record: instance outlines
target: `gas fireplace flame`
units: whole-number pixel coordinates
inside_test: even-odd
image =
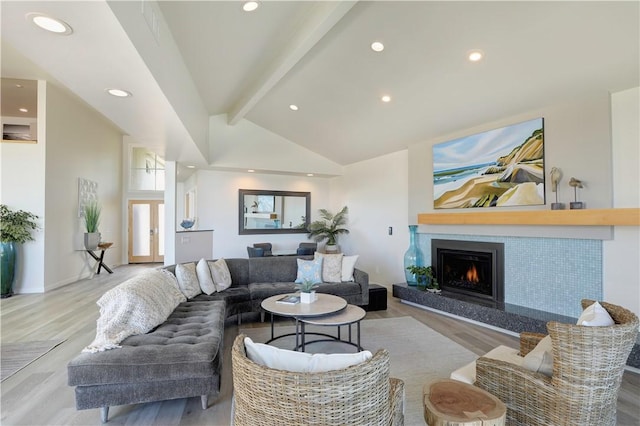
[[[478,272],[474,263],[471,266],[466,273],[466,280],[469,282],[477,283],[481,280],[479,280]]]

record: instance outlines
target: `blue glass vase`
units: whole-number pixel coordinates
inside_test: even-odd
[[[406,281],[408,285],[413,286],[417,285],[417,281],[416,276],[406,269],[410,266],[424,266],[424,260],[423,253],[417,245],[416,240],[417,225],[409,225],[410,238],[410,242],[409,247],[404,256],[404,264]]]

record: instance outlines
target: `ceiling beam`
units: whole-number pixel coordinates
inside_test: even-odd
[[[306,21],[299,25],[299,31],[292,36],[289,43],[263,67],[264,71],[257,75],[252,84],[247,85],[248,89],[234,103],[228,114],[228,124],[235,125],[250,112],[253,107],[291,70],[299,60],[303,58],[315,44],[325,36],[356,3],[356,1],[341,2],[318,2]]]

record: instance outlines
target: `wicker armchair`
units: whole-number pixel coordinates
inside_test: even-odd
[[[368,361],[345,369],[319,373],[297,373],[273,369],[256,364],[246,357],[244,342],[245,335],[236,336],[232,350],[232,356],[235,409],[233,415],[233,422],[235,426],[312,425],[404,425],[404,382],[389,377],[390,360],[387,350],[380,350]]]
[[[477,380],[475,384],[501,399],[507,405],[507,420],[509,425],[615,425],[617,397],[626,361],[636,340],[639,321],[635,314],[619,306],[601,302],[615,322],[614,326],[592,327],[550,322],[546,325],[553,344],[553,377],[530,371],[509,363],[482,357],[477,360],[476,367]],[[521,333],[521,357],[532,350],[544,335],[536,333]],[[585,308],[592,304],[592,300],[583,300],[581,305]]]

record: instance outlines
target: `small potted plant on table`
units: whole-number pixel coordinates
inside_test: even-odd
[[[317,298],[316,293],[314,289],[319,285],[310,280],[305,280],[301,283],[295,283],[296,287],[300,290],[300,303],[310,303],[314,302]]]
[[[84,217],[86,229],[84,237],[84,245],[87,250],[95,250],[100,242],[101,236],[98,230],[100,219],[101,209],[99,204],[95,201],[88,202],[84,209]]]
[[[439,285],[435,276],[435,272],[432,266],[420,266],[412,265],[406,268],[411,273],[415,275],[417,284],[417,288],[420,290],[425,290],[436,293],[440,293]]]

